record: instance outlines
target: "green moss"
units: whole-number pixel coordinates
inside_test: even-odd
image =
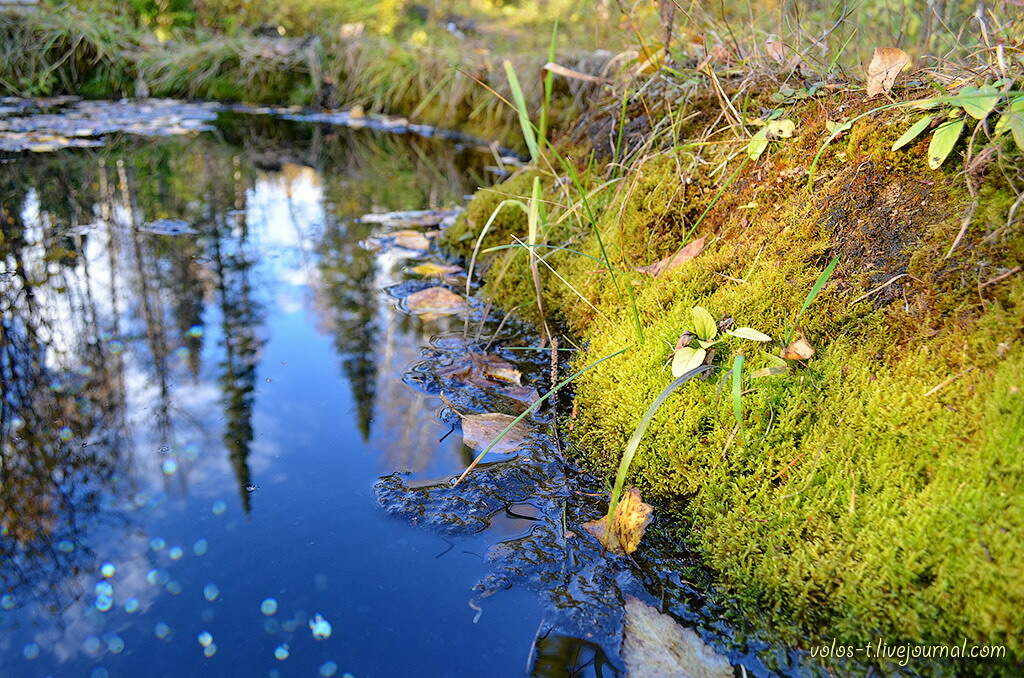
[[[647,341],[636,344],[628,302],[594,260],[562,251],[548,260],[590,303],[545,273],[545,302],[586,348],[574,362],[578,368],[625,346],[631,349],[576,381],[573,454],[610,477],[642,412],[671,379],[666,363],[696,304],[777,338],[770,347],[730,338],[717,346],[716,365],[727,366],[737,351],[748,356],[743,409],[745,440],[736,431],[729,391],[718,384],[722,371],[686,385],[660,409],[641,445],[629,479],[655,500],[685,500],[690,540],[740,603],[768,611],[774,625],[794,625],[803,639],[836,637],[853,643],[876,637],[913,642],[997,643],[1017,657],[1024,655],[1019,629],[1024,623],[1024,457],[1024,278],[1017,274],[985,288],[978,285],[1022,264],[1024,236],[1005,222],[1014,197],[993,171],[982,182],[974,220],[953,257],[945,258],[970,198],[954,169],[934,173],[925,167],[923,145],[892,153],[890,145],[912,119],[899,113],[863,121],[825,151],[813,194],[805,189],[805,170],[821,142],[825,118],[815,102],[797,110],[801,134],[743,172],[697,230],[709,243],[696,259],[656,279],[632,270],[674,253],[720,184],[680,171],[678,150],[661,153],[634,167],[615,193],[597,198],[603,236],[622,283],[633,284]],[[817,355],[783,375],[751,379],[750,372],[768,364],[760,349],[778,354],[805,296],[830,258],[841,258],[833,279],[799,321]],[[533,294],[522,253],[510,252],[491,272],[486,291],[506,307],[529,302]],[[596,241],[579,224],[551,238],[596,257]],[[567,203],[568,197],[551,189],[550,201]],[[475,219],[490,211],[479,203]]]

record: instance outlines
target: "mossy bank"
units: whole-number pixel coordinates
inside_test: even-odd
[[[1013,673],[1024,654],[1024,299],[1024,234],[1014,207],[1021,184],[1021,157],[1007,137],[996,140],[983,158],[955,153],[938,172],[927,167],[927,137],[895,152],[889,146],[919,115],[899,108],[866,115],[824,149],[810,189],[807,171],[835,121],[853,118],[877,105],[858,94],[831,94],[774,104],[796,123],[795,136],[774,143],[756,162],[746,158],[739,133],[708,137],[709,126],[726,114],[712,92],[687,89],[660,112],[633,100],[621,125],[616,103],[586,125],[625,130],[642,115],[647,121],[626,145],[628,171],[615,162],[615,141],[594,147],[581,132],[558,146],[581,170],[588,197],[585,205],[553,163],[478,193],[462,219],[443,236],[449,248],[468,256],[484,222],[502,198],[528,199],[533,175],[542,177],[549,215],[544,256],[558,277],[542,266],[545,305],[581,349],[571,361],[576,370],[624,347],[629,349],[578,379],[571,413],[562,421],[577,459],[611,478],[628,438],[647,407],[672,379],[667,363],[697,304],[720,322],[757,328],[775,339],[767,345],[730,337],[717,346],[712,377],[686,384],[659,410],[642,443],[628,479],[653,500],[684,499],[686,514],[667,517],[687,527],[679,531],[718,575],[727,594],[797,630],[807,644],[815,640],[995,643],[1005,645],[1009,662],[965,665],[964,671]],[[536,316],[535,294],[523,248],[485,255],[485,292],[507,309]],[[816,351],[809,360],[791,361],[785,373],[756,376],[799,331]],[[496,220],[483,246],[503,245],[527,231],[521,210],[508,209]],[[636,270],[672,254],[696,237],[707,237],[701,254],[657,277]],[[736,355],[745,355],[739,427],[727,372]],[[826,287],[802,314],[798,313],[813,284],[834,256],[840,261]],[[616,274],[610,273],[586,218],[588,206]],[[748,111],[764,111],[770,86],[744,100]],[[677,121],[658,138],[651,132],[659,115]],[[644,337],[637,336],[630,287]]]

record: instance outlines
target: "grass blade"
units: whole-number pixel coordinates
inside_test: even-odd
[[[715,368],[709,365],[701,365],[685,373],[670,383],[657,397],[647,409],[627,443],[617,471],[608,511],[608,522],[610,525],[617,507],[628,472],[640,443],[656,412],[672,393],[680,386],[694,377]]]
[[[734,359],[732,371],[732,403],[734,416],[738,425],[740,441],[742,445],[744,440],[742,410],[742,370],[744,359],[743,355],[737,355]]]
[[[513,97],[524,139],[531,156],[532,163],[537,164],[540,156],[539,148],[529,114],[523,91],[511,61],[505,60],[503,64]]]
[[[829,264],[819,276],[806,297],[801,308],[797,315],[798,319],[815,299],[828,281],[837,265],[839,260],[838,254]]]

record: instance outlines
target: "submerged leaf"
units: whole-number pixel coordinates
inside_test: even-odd
[[[463,415],[459,413],[462,422],[463,438],[465,445],[477,451],[481,451],[491,444],[500,433],[514,421],[515,417],[500,413],[472,414]],[[509,453],[518,449],[530,433],[529,427],[520,421],[492,447],[490,451],[496,453]]]
[[[738,338],[761,342],[767,342],[771,341],[771,337],[755,329],[748,327],[741,327],[734,330],[727,330],[726,333],[730,335]]]
[[[900,72],[910,64],[911,56],[899,48],[887,48],[875,48],[871,61],[867,69],[866,90],[869,98],[882,93],[888,93],[892,88],[896,78]]]
[[[912,141],[924,131],[934,118],[934,115],[925,115],[916,122],[903,133],[892,145],[891,150],[896,151]]]
[[[687,347],[675,349],[672,364],[672,375],[677,378],[694,368],[703,364],[708,352],[703,348],[696,349]]]
[[[620,554],[629,554],[636,550],[647,527],[653,519],[651,506],[643,502],[640,492],[635,486],[625,492],[615,510],[611,529],[608,528],[608,515],[597,520],[582,524],[584,528],[612,552]]]
[[[928,151],[928,164],[931,169],[938,169],[943,163],[956,145],[964,127],[965,119],[961,118],[947,121],[938,126],[933,134]]]
[[[443,287],[437,286],[424,289],[409,295],[404,301],[410,312],[417,314],[453,314],[466,310],[466,302],[462,297]]]
[[[682,626],[671,617],[633,597],[626,599],[622,653],[629,678],[732,678],[733,670],[728,660],[702,641],[693,630]]]
[[[461,267],[454,265],[443,265],[431,262],[427,262],[416,266],[410,269],[415,274],[425,277],[438,277],[455,274],[462,271]]]
[[[691,311],[691,315],[695,333],[701,339],[707,341],[713,340],[717,335],[717,324],[709,312],[701,306],[694,306]]]
[[[656,278],[664,273],[675,269],[693,259],[703,251],[706,241],[706,235],[694,240],[689,243],[678,252],[647,266],[637,267],[635,270],[639,272],[646,273]]]

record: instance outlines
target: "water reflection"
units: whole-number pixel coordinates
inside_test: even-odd
[[[0,165],[0,376],[3,386],[0,413],[0,674],[45,676],[60,666],[79,676],[101,669],[115,675],[232,675],[205,662],[223,661],[249,676],[279,662],[338,667],[343,646],[348,667],[387,676],[430,665],[459,676],[483,666],[509,666],[491,675],[522,673],[522,656],[497,657],[526,651],[537,619],[493,614],[476,628],[466,601],[480,569],[476,545],[438,561],[439,540],[376,514],[369,488],[375,476],[393,470],[447,473],[461,465],[463,449],[436,418],[439,401],[404,384],[400,378],[432,334],[456,325],[443,319],[431,324],[398,312],[382,288],[405,280],[406,257],[365,246],[375,227],[354,218],[364,212],[455,205],[484,179],[486,157],[443,142],[273,121],[264,117],[226,118],[213,134],[148,142],[126,137],[104,148],[17,157]],[[468,654],[433,656],[447,639],[423,628],[466,624]],[[407,656],[388,656],[395,643],[379,632],[382,618],[405,635],[422,633],[425,645]],[[331,639],[306,628],[315,611],[335,624]],[[260,600],[279,598],[282,612],[261,615]],[[248,651],[252,634],[267,639],[257,656]],[[159,666],[150,660],[173,649],[174,665]],[[503,604],[531,609],[511,593]],[[352,539],[372,549],[352,554]],[[350,614],[363,619],[360,626],[342,623]],[[168,223],[186,234],[167,235]],[[334,644],[343,635],[357,646]]]

